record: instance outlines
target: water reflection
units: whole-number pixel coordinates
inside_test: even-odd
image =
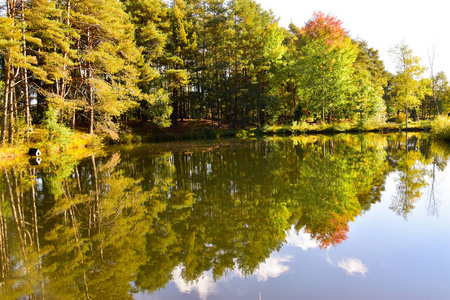
[[[345,271],[347,275],[353,276],[358,275],[358,274],[364,277],[368,271],[368,269],[365,265],[360,259],[352,258],[345,258],[335,262],[329,257],[327,257],[327,262],[331,265],[335,267],[338,267]]]
[[[3,168],[1,182],[0,229],[1,299],[15,299],[24,296],[35,299],[131,299],[136,292],[150,293],[164,288],[172,279],[180,292],[189,293],[196,291],[202,300],[216,291],[215,281],[224,278],[255,276],[258,281],[265,281],[288,273],[292,257],[275,254],[285,244],[304,249],[335,247],[347,238],[350,222],[371,208],[379,200],[389,173],[397,178],[397,195],[392,199],[391,210],[406,219],[425,188],[431,189],[429,204],[432,214],[437,214],[439,201],[436,197],[437,174],[447,166],[448,152],[445,148],[431,143],[425,135],[366,135],[356,136],[344,135],[332,137],[311,136],[286,139],[242,141],[227,141],[216,144],[176,145],[151,145],[128,149],[118,149],[109,155],[93,156],[80,161],[66,155],[34,167],[26,164]],[[364,276],[369,270],[360,259],[344,258],[328,262],[349,274]]]
[[[180,266],[175,268],[172,274],[174,282],[179,292],[189,294],[195,291],[198,293],[200,299],[206,300],[208,295],[215,294],[217,291],[216,283],[213,279],[211,275],[205,272],[202,276],[195,281],[191,282],[186,282],[183,278],[182,271],[184,267]]]
[[[300,248],[305,251],[312,248],[318,248],[319,244],[316,240],[312,238],[310,234],[303,228],[299,231],[295,230],[295,227],[292,227],[287,234],[287,236],[285,240],[287,245],[296,247]]]

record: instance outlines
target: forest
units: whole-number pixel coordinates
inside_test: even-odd
[[[82,130],[92,135],[105,135],[117,140],[122,127],[131,120],[157,127],[176,127],[178,122],[186,120],[207,120],[215,127],[237,128],[258,127],[279,124],[350,122],[364,128],[369,124],[382,124],[389,120],[398,122],[432,118],[447,113],[450,108],[450,87],[444,71],[426,76],[426,69],[408,46],[402,42],[392,47],[391,54],[397,65],[397,74],[392,74],[386,71],[377,51],[362,40],[353,40],[337,18],[317,11],[305,25],[291,24],[287,29],[279,26],[275,15],[252,0],[120,0],[52,0],[7,0],[0,10],[0,51],[1,145],[11,145],[30,138],[36,128],[43,128],[56,135],[64,136],[75,130]]]

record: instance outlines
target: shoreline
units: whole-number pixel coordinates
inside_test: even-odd
[[[431,123],[420,123],[412,124],[407,128],[402,124],[396,124],[386,123],[381,126],[364,130],[344,123],[317,125],[308,124],[308,128],[297,129],[292,126],[283,125],[275,126],[269,126],[262,128],[252,127],[237,129],[226,129],[215,126],[201,126],[196,122],[189,122],[180,127],[168,128],[151,129],[144,126],[130,126],[127,132],[120,134],[118,140],[113,140],[107,137],[101,136],[87,137],[83,131],[75,131],[75,137],[73,142],[64,147],[60,147],[56,144],[40,139],[15,145],[7,145],[0,148],[0,158],[4,160],[13,160],[19,157],[28,157],[28,148],[38,148],[44,153],[75,152],[82,150],[81,152],[87,152],[110,145],[121,144],[155,143],[164,142],[208,140],[223,138],[247,138],[269,136],[312,135],[322,134],[329,135],[339,134],[372,133],[384,134],[389,133],[412,132],[431,132],[432,128]]]

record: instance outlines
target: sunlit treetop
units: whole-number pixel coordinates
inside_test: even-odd
[[[314,12],[313,16],[305,25],[301,30],[301,32],[305,37],[309,37],[315,39],[325,39],[326,43],[330,46],[338,46],[344,42],[346,38],[346,31],[342,26],[342,22],[334,16],[325,15],[321,12]]]

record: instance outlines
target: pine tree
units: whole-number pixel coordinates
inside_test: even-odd
[[[30,34],[27,27],[26,16],[26,11],[27,7],[25,2],[17,0],[10,0],[6,2],[6,17],[0,17],[0,52],[4,58],[4,93],[1,135],[0,139],[2,145],[5,145],[7,135],[9,143],[14,143],[14,139],[15,125],[19,115],[18,110],[18,100],[21,94],[24,94],[26,124],[30,125],[28,90],[28,72],[32,72],[35,78],[45,80],[46,74],[41,68],[37,67],[38,60],[36,55],[28,54],[28,45],[33,44],[37,46],[42,45],[41,40]],[[21,77],[23,82],[21,83]]]
[[[266,117],[277,115],[273,110],[275,107],[272,102],[276,98],[272,91],[274,84],[273,77],[270,75],[276,70],[275,66],[279,63],[286,49],[282,46],[283,36],[282,32],[271,13],[263,10],[259,4],[251,0],[236,0],[232,2],[231,9],[234,21],[234,55],[235,82],[240,82],[234,86],[241,86],[234,91],[243,91],[241,101],[245,109],[242,113],[244,119],[251,118],[255,119],[257,125],[264,125]]]
[[[115,134],[116,128],[111,117],[118,117],[132,107],[136,105],[136,101],[142,97],[137,85],[139,74],[137,66],[141,58],[141,54],[134,41],[134,28],[128,16],[124,11],[121,3],[113,0],[103,0],[95,2],[84,0],[73,1],[73,14],[72,27],[77,30],[79,37],[76,42],[79,68],[75,76],[79,78],[79,89],[75,92],[80,95],[84,101],[84,108],[87,113],[89,122],[89,133],[94,135],[94,127],[111,134],[113,138],[117,138]]]
[[[166,45],[167,54],[164,58],[166,63],[167,68],[164,73],[168,87],[171,92],[172,104],[173,108],[172,115],[172,126],[176,126],[178,117],[183,116],[181,112],[186,99],[185,97],[184,88],[188,83],[189,74],[185,64],[187,61],[192,47],[196,47],[195,40],[191,41],[188,30],[192,27],[187,18],[187,12],[188,8],[186,4],[183,0],[175,0],[169,12],[169,18],[170,30],[168,36],[168,42]]]
[[[354,78],[354,86],[353,101],[349,102],[347,110],[348,112],[352,111],[358,114],[358,122],[362,125],[365,123],[372,121],[380,123],[380,122],[384,122],[384,117],[386,113],[386,106],[383,98],[384,88],[387,84],[388,78],[388,73],[385,71],[383,63],[379,60],[378,51],[368,47],[367,43],[363,41],[355,42],[358,46],[358,55],[353,65],[355,70],[353,78]]]
[[[161,71],[163,64],[164,51],[167,39],[169,24],[167,18],[167,8],[164,2],[160,0],[128,0],[123,2],[128,13],[135,28],[135,35],[136,43],[143,55],[143,60],[140,65],[140,73],[139,86],[144,96],[139,107],[139,113],[144,123],[148,118],[154,123],[163,126],[169,126],[168,119],[172,111],[169,102],[168,92],[163,87],[163,79],[161,75]]]
[[[38,47],[30,48],[29,51],[39,56],[39,65],[47,74],[45,82],[34,84],[41,87],[39,91],[45,98],[46,102],[55,109],[59,110],[59,120],[62,121],[64,115],[70,114],[74,117],[75,104],[67,98],[71,98],[69,94],[72,81],[71,74],[71,70],[76,68],[76,51],[72,49],[75,38],[78,37],[76,31],[70,27],[71,0],[67,1],[33,0],[31,8],[27,9],[25,15],[29,29],[33,34],[35,38],[39,38],[41,43]],[[74,126],[72,119],[72,127]]]

